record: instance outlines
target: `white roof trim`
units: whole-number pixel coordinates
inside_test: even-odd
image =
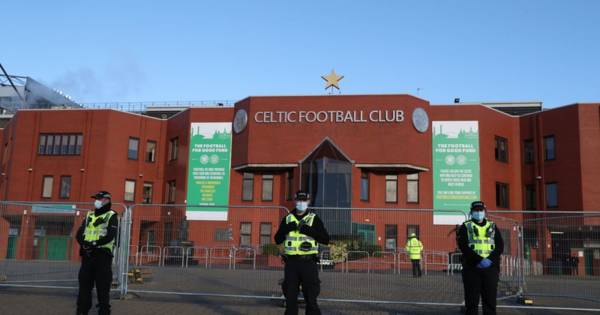
[[[302,163],[311,155],[324,143],[327,141],[330,142],[337,151],[342,154],[343,157],[348,161],[354,165],[355,161],[349,158],[349,156],[339,148],[331,138],[327,137],[325,137],[322,141],[310,150],[308,154],[303,157],[298,163]]]
[[[429,169],[424,167],[417,166],[410,164],[355,164],[356,167],[361,168],[383,169],[396,168],[408,168],[420,171],[425,171],[423,172],[429,171]]]
[[[298,165],[296,164],[287,163],[283,164],[244,164],[232,167],[235,171],[240,170],[248,168],[256,168],[260,169],[261,168],[265,169],[276,168],[291,168],[298,167]]]

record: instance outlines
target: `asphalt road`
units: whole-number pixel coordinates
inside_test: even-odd
[[[284,273],[280,270],[253,270],[246,266],[238,266],[236,270],[221,268],[206,269],[198,267],[182,268],[173,266],[161,267],[146,267],[144,269],[144,283],[129,284],[130,300],[114,300],[114,314],[221,314],[282,314],[281,301],[274,299],[282,295],[278,283]],[[462,282],[459,274],[449,275],[442,272],[432,272],[421,278],[413,278],[408,270],[399,273],[367,272],[348,273],[325,271],[320,274],[322,283],[321,302],[324,314],[458,314],[462,300]],[[0,314],[73,314],[77,284],[76,279],[78,264],[66,262],[5,262],[0,262],[0,275],[7,276],[0,279]],[[536,293],[534,305],[561,308],[571,307],[600,310],[600,280],[596,277],[581,278],[564,276],[541,276],[527,278],[527,291]],[[526,308],[516,303],[512,283],[507,279],[500,284],[499,300],[500,314],[572,314],[577,311],[565,309],[539,309]],[[7,288],[2,285],[30,285],[71,287],[73,289],[53,289]],[[197,293],[252,296],[252,298],[214,297],[184,294]],[[356,303],[364,300],[373,301],[393,301],[401,303]],[[161,291],[183,293],[178,295],[147,293]]]

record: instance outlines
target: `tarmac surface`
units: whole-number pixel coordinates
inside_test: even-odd
[[[142,266],[144,283],[132,283],[128,286],[130,294],[126,300],[113,299],[113,314],[283,314],[279,281],[284,273],[280,270],[259,269],[254,270],[248,265],[239,265],[234,271],[224,266],[208,269],[201,267],[182,268],[175,266]],[[460,273],[452,274],[431,271],[421,278],[413,278],[407,269],[397,272],[339,272],[325,271],[320,273],[322,287],[320,304],[324,314],[459,314],[463,291]],[[0,263],[0,273],[6,277],[0,280],[0,314],[73,314],[75,307],[78,264],[61,262],[5,262]],[[541,276],[526,278],[528,292],[536,292],[535,305],[531,308],[517,303],[511,278],[504,278],[499,287],[499,314],[573,314],[600,313],[600,279],[593,277],[584,278],[568,276]],[[28,285],[66,287],[45,289],[10,287],[5,285]],[[361,303],[361,301],[394,301],[398,303]],[[239,295],[244,297],[223,296],[219,297],[209,295]],[[581,308],[589,311],[579,311],[564,308]],[[540,306],[551,307],[544,309],[535,309]],[[575,295],[583,298],[574,299]]]
[[[181,315],[196,314],[229,314],[233,315],[246,314],[283,314],[283,309],[279,301],[251,299],[242,299],[203,297],[151,295],[136,295],[126,300],[112,299],[112,314],[142,315],[175,314]],[[0,314],[13,315],[36,315],[43,314],[54,315],[75,314],[76,290],[55,290],[0,288]],[[323,314],[386,314],[390,315],[411,314],[417,315],[452,314],[462,314],[459,306],[428,306],[403,304],[399,305],[343,303],[321,301],[320,304]],[[526,314],[539,315],[595,314],[600,312],[591,312],[567,310],[529,309],[520,309],[498,308],[498,314],[515,315],[522,315]],[[299,314],[304,314],[304,310],[301,305]],[[95,309],[90,314],[96,314]]]

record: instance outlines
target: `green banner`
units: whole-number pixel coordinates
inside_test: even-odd
[[[478,121],[433,121],[432,143],[433,161],[433,205],[435,210],[458,210],[468,214],[471,201],[480,200],[480,169],[478,125]],[[439,211],[434,211],[434,224],[454,225],[462,223],[465,217],[459,213],[455,214],[445,214]]]
[[[191,123],[187,188],[187,206],[227,206],[229,202],[230,172],[231,164],[231,145],[232,137],[231,123]],[[198,208],[188,207],[186,214],[188,220],[227,220],[227,208]]]
[[[70,204],[33,204],[32,207],[32,213],[43,213],[64,214],[73,214],[77,211],[76,205]],[[86,206],[81,206],[84,207]]]

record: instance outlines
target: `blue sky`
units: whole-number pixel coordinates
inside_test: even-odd
[[[40,1],[11,1],[2,4],[4,30],[0,47],[0,61],[10,73],[29,76],[66,92],[80,102],[202,100],[222,99],[237,100],[250,95],[311,95],[326,94],[321,77],[333,69],[346,77],[339,83],[344,94],[410,93],[425,98],[434,104],[449,103],[457,96],[464,101],[501,101],[540,100],[550,107],[585,101],[600,101],[600,1],[276,1]]]

